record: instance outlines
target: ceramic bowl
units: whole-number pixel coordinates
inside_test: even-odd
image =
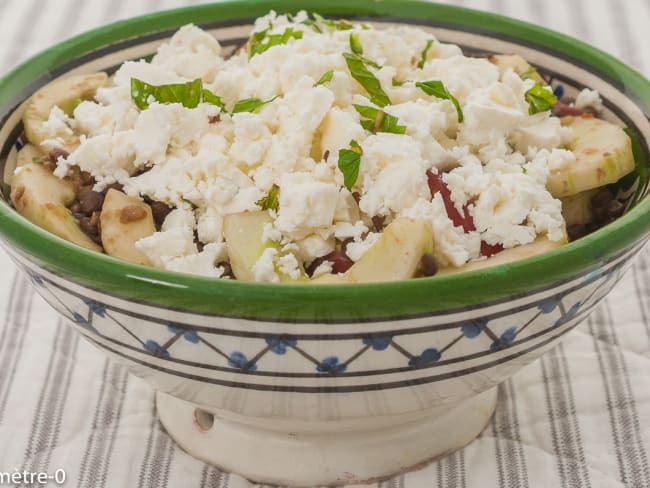
[[[617,60],[578,41],[534,26],[494,15],[412,0],[322,0],[306,2],[278,1],[232,1],[159,13],[113,24],[76,37],[36,56],[0,79],[0,143],[4,178],[0,230],[3,246],[49,304],[74,325],[87,340],[158,390],[158,414],[171,436],[191,454],[254,480],[295,485],[336,484],[383,478],[467,444],[483,429],[495,407],[497,385],[558,343],[562,336],[582,321],[616,283],[650,233],[650,199],[646,197],[619,220],[590,235],[547,254],[478,272],[384,284],[313,286],[274,285],[212,280],[142,267],[81,249],[41,230],[19,216],[7,203],[12,154],[21,145],[21,115],[25,98],[52,79],[71,74],[114,69],[123,61],[148,55],[179,26],[192,21],[213,33],[226,49],[234,49],[247,39],[252,19],[273,8],[281,12],[306,8],[328,15],[360,18],[378,25],[406,22],[432,32],[441,40],[459,44],[469,51],[519,53],[553,77],[553,85],[570,95],[585,86],[599,90],[604,100],[607,118],[630,128],[637,135],[639,160],[645,161],[650,137],[650,82]],[[628,191],[645,196],[642,177]],[[647,166],[639,165],[638,175],[647,174]]]

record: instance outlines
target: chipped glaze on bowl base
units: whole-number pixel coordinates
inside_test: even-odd
[[[336,485],[372,482],[421,467],[423,463],[461,448],[478,436],[493,415],[496,405],[497,391],[495,387],[459,402],[406,414],[387,416],[375,416],[332,422],[252,418],[208,407],[201,407],[159,391],[156,397],[157,409],[161,422],[171,437],[189,454],[229,472],[238,474],[254,482],[295,486]]]

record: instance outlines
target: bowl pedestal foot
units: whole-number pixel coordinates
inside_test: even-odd
[[[349,483],[369,482],[420,467],[426,462],[465,446],[481,432],[493,414],[496,404],[497,392],[494,388],[457,403],[406,414],[358,418],[339,421],[293,421],[282,419],[259,419],[246,417],[222,410],[201,407],[161,392],[157,393],[157,407],[161,422],[172,438],[189,454],[225,470],[258,482],[296,486],[331,485]]]

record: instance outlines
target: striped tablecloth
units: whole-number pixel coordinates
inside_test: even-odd
[[[650,249],[646,249],[608,299],[588,320],[567,336],[562,345],[500,386],[498,412],[481,436],[465,449],[413,473],[380,484],[410,488],[431,487],[608,487],[650,487]],[[2,318],[0,325],[0,475],[18,470],[66,474],[65,486],[92,487],[218,487],[250,486],[245,479],[223,473],[188,456],[164,433],[154,411],[154,393],[147,385],[110,362],[58,319],[17,272],[6,256],[0,252],[0,311]],[[650,76],[650,0],[457,0],[450,3],[498,12],[541,24],[583,39],[613,54]],[[118,19],[157,10],[199,2],[190,0],[49,0],[0,0],[0,71],[4,71],[48,45],[82,31]]]

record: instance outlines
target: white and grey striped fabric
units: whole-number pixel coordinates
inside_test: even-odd
[[[567,336],[562,345],[502,385],[496,416],[479,438],[465,449],[416,471],[379,484],[409,488],[432,487],[505,487],[650,487],[650,249],[646,249],[608,299],[588,320]],[[4,318],[0,324],[0,473],[21,470],[52,473],[61,468],[67,473],[66,486],[89,487],[244,487],[250,484],[238,476],[225,474],[188,456],[167,437],[155,415],[152,389],[107,360],[58,319],[17,272],[7,257],[0,252],[0,312]],[[535,22],[582,39],[621,58],[649,77],[650,71],[649,0],[457,0],[450,3],[492,11]],[[0,0],[0,71],[4,71],[44,47],[72,35],[108,22],[151,11],[197,3],[191,0],[56,0]]]

